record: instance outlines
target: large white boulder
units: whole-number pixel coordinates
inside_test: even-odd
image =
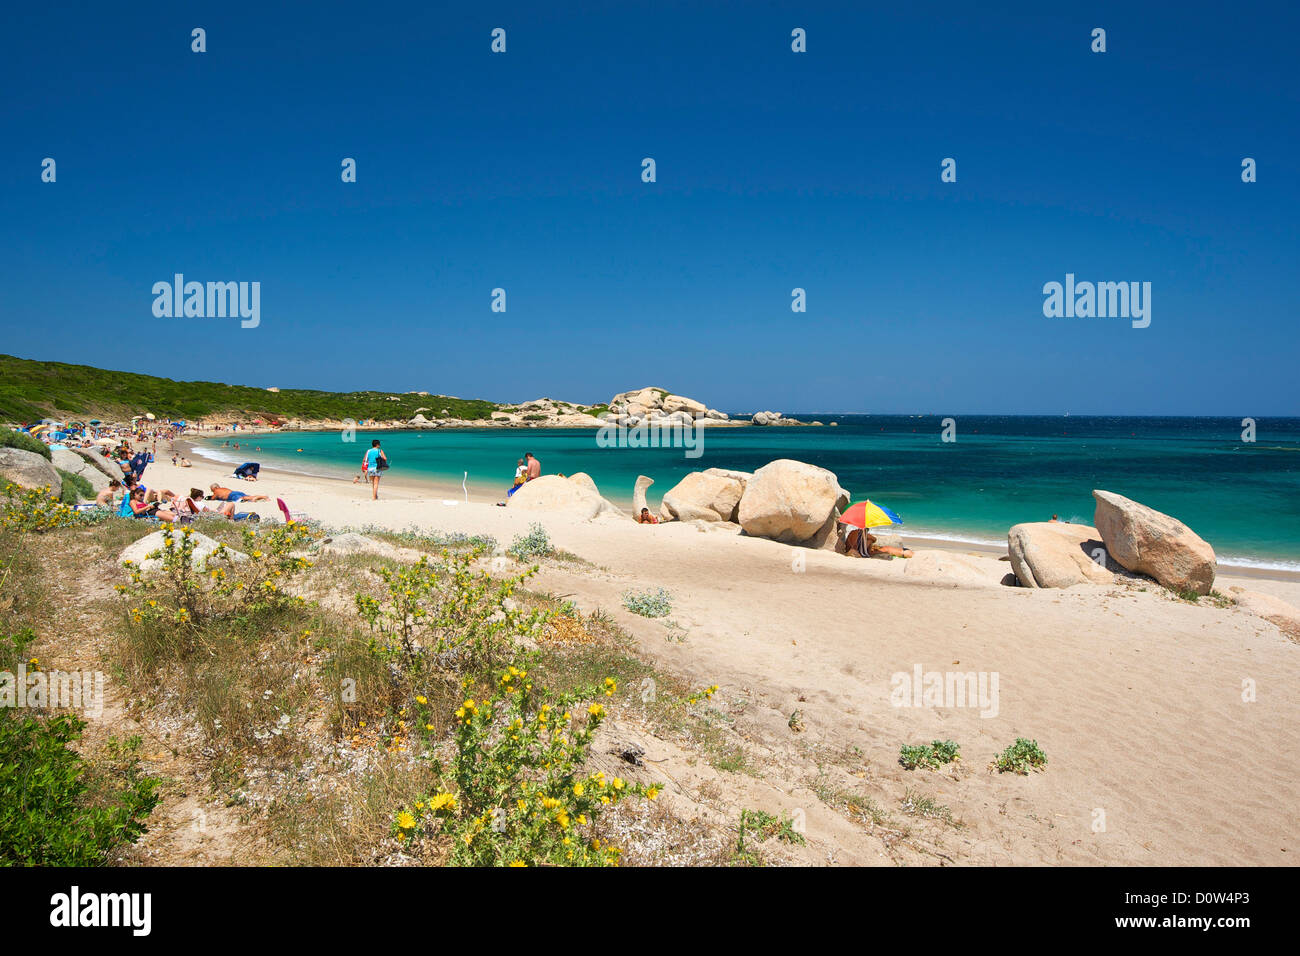
[[[662,406],[665,413],[672,414],[678,412],[684,412],[692,419],[706,416],[708,410],[706,404],[680,395],[670,394],[663,399]]]
[[[689,521],[693,520],[716,521],[735,521],[737,511],[745,486],[742,482],[727,476],[702,472],[693,472],[688,474],[675,486],[664,495],[661,505],[660,516],[661,520]]]
[[[746,483],[737,512],[737,520],[747,534],[794,544],[824,545],[828,536],[834,537],[836,512],[847,506],[849,497],[832,472],[810,464],[788,459],[778,459],[756,470]]]
[[[647,508],[646,493],[649,487],[654,483],[653,479],[643,475],[639,475],[636,480],[634,487],[633,498],[633,513],[634,517],[640,514],[643,509]]]
[[[526,483],[507,499],[507,507],[523,511],[559,511],[573,513],[590,520],[600,515],[612,514],[626,516],[617,507],[594,491],[568,479],[554,475],[545,475]]]
[[[1081,584],[1106,584],[1114,581],[1114,574],[1103,565],[1105,558],[1101,539],[1096,529],[1088,526],[1062,522],[1034,522],[1014,525],[1008,532],[1008,547],[1013,571],[1022,586],[1030,588],[1066,588]]]
[[[8,481],[25,489],[38,489],[48,487],[53,496],[58,497],[62,490],[62,480],[51,461],[36,453],[16,448],[0,447],[0,488]]]
[[[103,474],[106,478],[121,481],[124,474],[121,467],[96,446],[88,448],[73,448],[69,450]]]
[[[56,468],[81,476],[89,482],[96,493],[108,487],[109,480],[104,473],[80,456],[65,448],[51,448],[52,462]]]
[[[1192,591],[1200,595],[1208,594],[1213,586],[1217,565],[1214,549],[1179,520],[1120,495],[1095,489],[1093,493],[1096,502],[1095,523],[1110,557],[1128,570],[1150,576],[1164,586],[1179,591]]]

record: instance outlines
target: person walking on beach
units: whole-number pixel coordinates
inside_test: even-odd
[[[371,448],[365,453],[364,464],[366,473],[372,488],[372,500],[377,500],[380,475],[380,471],[388,467],[386,455],[380,447],[380,439],[373,439]]]

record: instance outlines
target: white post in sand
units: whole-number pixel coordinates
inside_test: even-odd
[[[467,471],[464,474],[462,485],[464,493],[465,499],[465,503],[468,503],[467,478],[468,474]]]

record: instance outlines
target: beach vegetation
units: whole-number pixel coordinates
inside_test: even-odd
[[[758,773],[751,754],[740,745],[733,716],[715,701],[717,686],[697,688],[638,655],[636,642],[603,610],[584,615],[568,597],[527,591],[529,571],[504,582],[479,570],[483,549],[474,545],[424,560],[437,584],[396,576],[414,565],[409,561],[311,563],[312,527],[218,523],[203,528],[219,546],[203,555],[189,529],[108,517],[94,528],[74,520],[31,548],[25,531],[0,528],[0,629],[29,624],[60,629],[95,608],[83,635],[105,654],[104,666],[123,693],[122,710],[170,767],[156,791],[168,807],[189,796],[252,839],[233,850],[243,862],[332,865],[481,864],[735,863],[734,832],[701,829],[645,798],[653,787],[635,745],[618,749],[613,768],[584,741],[593,703],[600,706],[601,735],[610,710],[723,770]],[[154,531],[162,534],[149,571],[119,564],[121,548]],[[527,702],[513,702],[500,680],[509,665],[528,677]],[[64,596],[100,586],[103,574],[119,574],[117,595],[69,602]],[[500,832],[501,816],[522,799],[538,814]],[[87,782],[101,780],[99,746],[76,748],[91,765]],[[466,728],[464,714],[489,702],[493,720]],[[507,741],[503,731],[521,715],[530,726],[529,736]],[[584,795],[544,789],[570,773]],[[377,602],[377,614],[359,613],[358,593]],[[124,862],[135,858],[125,841],[109,856]],[[149,850],[166,856],[172,849],[166,838]],[[529,753],[514,760],[509,749],[527,742]],[[573,716],[562,732],[554,722],[556,713]],[[49,496],[35,496],[38,508],[51,508]]]
[[[951,740],[935,740],[928,744],[914,745],[904,745],[900,750],[899,763],[906,769],[911,770],[924,767],[936,770],[943,765],[960,759],[960,746]]]
[[[650,618],[667,617],[672,611],[672,596],[670,592],[662,588],[656,590],[632,591],[625,592],[622,599],[625,608],[635,614]]]
[[[292,604],[305,604],[305,599],[291,592],[290,581],[313,565],[301,552],[312,540],[312,531],[299,523],[267,526],[259,531],[242,528],[243,552],[235,553],[222,542],[202,561],[196,559],[194,530],[187,526],[178,530],[166,525],[161,527],[162,545],[146,557],[160,561],[157,573],[145,574],[141,567],[129,561],[123,563],[129,580],[116,589],[126,598],[128,623],[171,645],[186,646],[196,629],[213,619],[250,617],[264,611],[281,610]]]
[[[550,555],[554,552],[554,548],[550,540],[548,532],[540,523],[534,523],[529,527],[528,534],[521,536],[516,536],[507,551],[509,555],[519,561],[523,562]]]
[[[621,850],[599,836],[598,819],[628,797],[655,799],[660,788],[582,769],[596,731],[606,715],[602,700],[616,692],[614,678],[578,694],[555,694],[536,684],[528,671],[511,665],[499,675],[496,689],[485,699],[466,698],[455,711],[454,754],[435,788],[394,814],[393,835],[406,842],[442,837],[450,839],[449,864],[469,866],[616,866]]]
[[[994,766],[1000,773],[1009,772],[1026,775],[1032,770],[1043,771],[1048,759],[1035,740],[1017,738],[1016,742],[1004,750],[994,761]]]
[[[907,789],[901,802],[901,809],[907,814],[924,818],[938,820],[958,828],[962,825],[953,819],[951,808],[912,790]]]
[[[95,497],[95,491],[89,480],[78,474],[66,471],[62,469],[56,469],[62,481],[60,500],[63,504],[73,505]]]
[[[268,420],[278,422],[294,419],[309,421],[335,420],[374,421],[410,420],[422,406],[448,410],[448,417],[470,420],[487,418],[499,405],[485,400],[374,391],[340,393],[317,390],[284,388],[274,393],[263,388],[208,382],[180,382],[166,378],[65,363],[29,360],[0,354],[0,421],[31,422],[53,415],[74,416],[79,418],[126,419],[144,407],[162,419],[194,420],[208,417]]]
[[[12,483],[6,483],[2,489],[3,499],[0,503],[0,529],[24,533],[43,533],[73,526],[82,522],[79,514],[73,507],[54,496],[48,486],[38,489],[23,489]]]
[[[792,845],[806,845],[806,837],[796,829],[794,820],[790,815],[784,812],[778,817],[765,811],[743,808],[740,815],[737,851],[742,854],[745,849],[745,839],[747,834],[751,835],[757,843],[773,838]]]
[[[422,662],[441,670],[471,673],[494,666],[511,653],[515,638],[537,636],[552,613],[541,609],[525,610],[510,596],[535,570],[495,580],[485,572],[471,568],[477,554],[445,551],[432,559],[424,555],[411,565],[380,568],[375,572],[383,583],[382,595],[356,594],[356,609],[371,631],[372,650],[382,657],[391,656],[407,669],[418,668]]]
[[[96,866],[112,862],[114,851],[137,841],[146,829],[146,819],[158,801],[158,780],[140,772],[138,736],[122,741],[110,737],[99,760],[90,762],[76,749],[86,722],[72,715],[6,707],[0,709],[0,866]],[[34,636],[29,632],[0,638],[0,647],[23,658]]]
[[[24,432],[20,432],[7,428],[0,428],[0,448],[8,447],[37,454],[43,457],[47,460],[51,460],[51,452],[46,444],[33,436]]]
[[[370,524],[360,527],[348,526],[330,529],[333,534],[355,533],[387,542],[395,545],[429,551],[436,551],[444,549],[457,550],[477,550],[481,552],[493,552],[498,545],[494,536],[486,534],[472,534],[461,532],[448,532],[437,529],[420,528],[413,525],[401,530],[392,530],[386,527]]]

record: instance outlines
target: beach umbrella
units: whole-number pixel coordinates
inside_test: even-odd
[[[890,509],[878,505],[867,499],[850,506],[838,519],[841,523],[864,529],[875,527],[903,524],[901,517]]]

